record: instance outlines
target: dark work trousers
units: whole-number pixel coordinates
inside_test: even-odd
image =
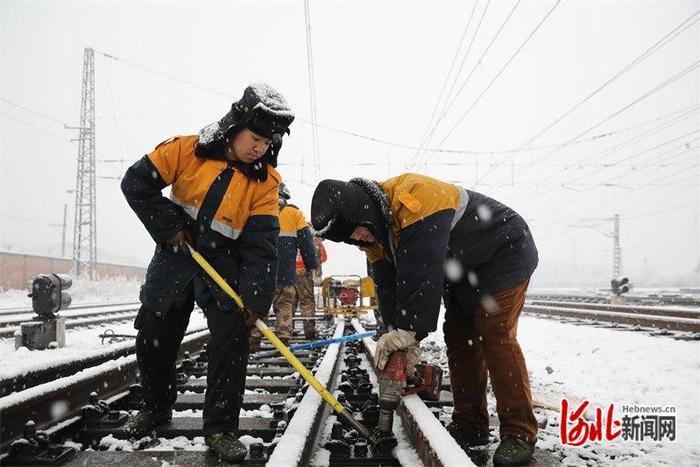
[[[169,410],[174,404],[177,396],[176,377],[176,361],[178,350],[189,322],[190,315],[194,305],[194,292],[190,283],[188,293],[184,294],[183,298],[172,305],[163,318],[159,317],[151,310],[142,306],[135,320],[134,327],[139,330],[136,341],[136,350],[138,363],[146,408],[155,411]]]
[[[249,330],[245,325],[241,314],[233,311],[221,311],[212,300],[204,309],[211,335],[207,348],[208,368],[204,412],[204,434],[237,431],[247,369]],[[188,324],[194,301],[194,294],[190,292],[185,299],[173,305],[164,319],[143,308],[135,324],[138,331],[136,348],[146,408],[157,411],[171,409],[175,402],[177,395],[175,364],[178,350]]]
[[[236,432],[238,428],[240,411],[244,392],[247,369],[248,351],[250,331],[245,325],[242,314],[235,311],[221,311],[213,300],[204,310],[211,335],[207,348],[208,365],[207,382],[207,388],[203,415],[205,435],[213,433],[228,432]]]

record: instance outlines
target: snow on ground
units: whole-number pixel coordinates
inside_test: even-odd
[[[136,335],[136,331],[133,327],[133,319],[117,323],[103,323],[85,328],[70,329],[66,331],[66,346],[61,348],[42,350],[28,350],[25,346],[15,350],[13,338],[0,339],[0,378],[6,378],[32,371],[40,370],[49,366],[88,357],[94,356],[100,353],[120,348],[133,346],[133,339],[110,344],[106,341],[102,344],[102,339],[98,337],[107,329],[111,329],[117,334]],[[195,309],[191,316],[188,328],[189,331],[206,329],[206,319],[201,311]]]
[[[5,378],[35,370],[39,370],[48,366],[91,356],[111,349],[133,345],[133,340],[110,344],[102,344],[99,336],[107,329],[111,329],[117,334],[135,335],[137,331],[133,327],[133,318],[117,323],[102,323],[89,327],[66,330],[66,346],[62,348],[37,351],[31,351],[23,347],[15,351],[13,338],[0,339],[0,378]],[[84,303],[137,302],[141,281],[122,278],[112,278],[95,281],[78,278],[68,291],[72,296],[74,304]],[[24,290],[10,290],[0,293],[0,308],[31,306],[31,301]],[[188,330],[206,329],[206,320],[201,311],[195,310],[191,316]]]
[[[668,337],[651,336],[645,333],[575,325],[524,315],[519,321],[518,338],[523,350],[530,375],[533,398],[559,407],[562,398],[567,397],[574,408],[583,400],[589,400],[592,405],[602,407],[605,412],[610,404],[615,403],[616,420],[621,418],[620,407],[625,404],[675,406],[677,437],[675,442],[639,442],[625,441],[619,438],[611,442],[594,443],[584,448],[571,448],[562,446],[559,437],[559,414],[553,410],[537,410],[539,419],[547,418],[548,427],[540,431],[539,447],[557,452],[571,465],[586,465],[586,459],[598,465],[619,465],[620,461],[640,465],[700,465],[700,342],[675,340]],[[442,309],[438,331],[430,335],[421,345],[426,349],[441,349],[437,361],[446,365],[442,332]],[[495,400],[489,396],[489,411],[495,414]]]
[[[71,295],[73,304],[84,303],[130,302],[138,301],[141,280],[127,279],[123,277],[117,277],[91,281],[85,278],[73,278],[73,285],[66,291]],[[0,291],[0,308],[19,307],[31,307],[31,298],[27,297],[28,291],[24,290],[12,289],[13,290]]]

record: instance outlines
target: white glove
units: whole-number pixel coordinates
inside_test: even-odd
[[[420,363],[421,351],[419,345],[415,338],[415,332],[399,329],[395,329],[382,335],[377,342],[375,353],[375,364],[378,369],[383,370],[392,353],[398,350],[406,350],[406,355],[407,377],[413,377],[416,364]]]

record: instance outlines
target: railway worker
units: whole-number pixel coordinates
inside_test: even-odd
[[[273,301],[273,309],[276,316],[275,333],[286,346],[293,333],[293,313],[296,307],[298,292],[298,279],[295,273],[295,267],[297,251],[300,252],[305,266],[310,270],[316,269],[319,265],[314,248],[313,237],[302,212],[295,205],[288,202],[291,196],[287,187],[281,182],[279,193],[279,201],[280,207],[279,218],[280,228],[278,245],[279,255],[279,266],[277,272],[277,287]],[[262,334],[258,329],[252,329],[250,340],[250,352],[259,351]],[[304,321],[304,329],[306,338],[313,338],[313,322]],[[308,306],[302,307],[302,316],[313,316],[315,305],[312,300],[310,310]]]
[[[323,180],[316,188],[312,201],[312,223],[319,235],[329,240],[357,245],[364,251],[372,265],[381,311],[387,330],[377,343],[375,364],[382,369],[393,351],[406,350],[409,377],[420,358],[419,341],[436,329],[442,294],[446,310],[443,326],[454,402],[453,420],[447,429],[463,448],[489,444],[489,421],[486,396],[487,371],[497,400],[501,441],[492,460],[498,465],[522,465],[530,460],[537,437],[537,424],[533,412],[529,381],[524,358],[516,338],[517,325],[530,277],[538,264],[538,253],[526,222],[509,207],[482,194],[425,176],[408,173],[380,182],[357,178],[349,181]]]
[[[313,317],[316,310],[316,300],[314,292],[314,287],[322,284],[322,263],[327,260],[327,253],[323,244],[322,239],[313,234],[313,240],[315,253],[318,263],[318,267],[314,269],[310,269],[306,264],[302,255],[298,252],[296,259],[296,295],[293,308],[296,309],[298,305],[301,309],[302,316],[307,317]],[[315,328],[315,321],[311,319],[304,320],[304,333],[307,340],[315,339],[316,335]],[[308,224],[310,231],[312,228],[311,224]]]
[[[275,277],[278,261],[277,242],[279,230],[278,211],[278,185],[281,177],[275,170],[284,132],[288,133],[294,117],[282,95],[265,83],[247,86],[242,96],[222,119],[205,127],[197,135],[169,138],[130,167],[122,180],[121,188],[128,202],[156,243],[155,253],[149,265],[140,295],[142,306],[133,325],[138,331],[136,347],[145,407],[129,421],[133,435],[147,434],[154,427],[170,420],[176,396],[175,361],[195,300],[204,312],[211,335],[207,348],[208,368],[203,424],[206,444],[225,461],[243,461],[247,448],[236,436],[247,368],[249,329],[257,318],[267,315],[275,290]],[[241,296],[249,313],[244,314],[230,297],[207,276],[189,255],[187,243],[194,246]],[[163,197],[160,191],[171,185],[171,198]]]

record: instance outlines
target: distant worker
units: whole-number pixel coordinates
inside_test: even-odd
[[[239,419],[247,369],[249,330],[257,318],[266,316],[274,296],[279,227],[278,188],[280,176],[275,169],[282,140],[294,118],[284,98],[271,86],[259,84],[247,87],[242,97],[222,119],[202,129],[198,135],[173,137],[163,142],[127,170],[121,184],[126,199],[156,243],[155,253],[149,265],[140,295],[141,307],[133,324],[137,330],[136,351],[144,394],[144,408],[130,419],[129,428],[134,436],[147,435],[153,428],[170,420],[177,393],[175,362],[195,301],[204,312],[211,335],[207,347],[208,368],[203,420],[204,442],[221,458],[229,462],[242,462],[247,453],[246,447],[238,438]],[[189,255],[188,244],[204,256],[242,298],[249,313],[245,314],[227,294],[207,276]],[[163,197],[161,190],[171,185],[171,198]]]
[[[299,295],[298,291],[299,283],[295,268],[297,252],[301,254],[305,266],[310,270],[315,269],[321,265],[316,256],[313,240],[313,236],[301,211],[294,205],[287,202],[291,196],[289,191],[285,184],[281,182],[279,193],[280,212],[279,213],[280,227],[278,247],[279,255],[279,265],[277,275],[277,286],[273,302],[273,308],[276,318],[275,333],[286,346],[293,334],[293,315]],[[258,329],[252,329],[250,343],[251,352],[259,350],[262,335]],[[305,336],[309,339],[314,337],[313,331],[314,327],[313,322],[304,321]],[[307,316],[309,309],[308,304],[305,310],[302,306],[302,316]],[[312,299],[310,313],[311,317],[314,312],[314,304]]]
[[[296,297],[294,307],[295,310],[298,305],[301,309],[302,316],[306,318],[304,321],[304,331],[306,339],[315,339],[315,321],[311,319],[314,315],[316,310],[316,301],[314,293],[314,285],[321,285],[322,277],[322,265],[327,259],[327,254],[321,238],[314,235],[313,238],[316,256],[318,260],[319,267],[312,270],[306,268],[301,254],[297,253],[296,268],[297,281],[296,286]],[[308,225],[312,230],[312,225]]]
[[[486,395],[488,372],[497,402],[501,440],[493,458],[494,465],[524,465],[530,461],[537,439],[538,427],[533,411],[529,379],[523,355],[517,340],[517,326],[530,278],[538,263],[538,253],[526,222],[512,209],[482,194],[425,176],[407,173],[379,183],[364,179],[353,179],[349,182],[324,179],[316,188],[312,202],[312,223],[319,235],[330,240],[358,245],[364,250],[372,265],[381,311],[387,330],[377,342],[375,364],[382,370],[394,351],[406,350],[407,372],[410,376],[420,357],[419,341],[436,329],[442,295],[446,307],[444,331],[454,403],[453,421],[447,429],[463,448],[489,444],[489,418]]]

